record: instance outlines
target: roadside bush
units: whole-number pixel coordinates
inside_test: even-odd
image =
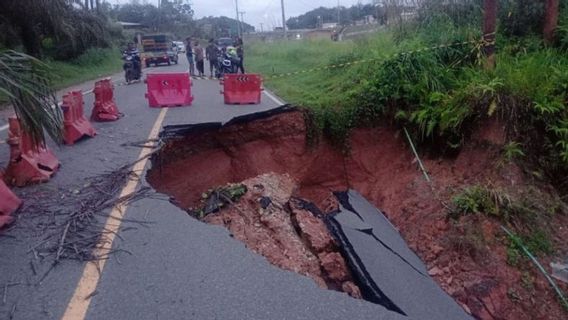
[[[407,126],[419,142],[441,143],[454,148],[461,146],[464,136],[463,127],[476,118],[475,107],[488,99],[484,96],[493,94],[491,86],[497,86],[494,82],[484,83],[487,79],[471,71],[469,67],[477,64],[476,52],[470,47],[461,47],[457,46],[421,53],[399,55],[377,66],[370,78],[361,85],[357,95],[358,107],[358,123],[369,125],[382,117],[393,120],[401,125]]]

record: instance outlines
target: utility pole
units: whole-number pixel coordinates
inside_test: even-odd
[[[337,3],[337,24],[339,28],[340,25],[340,0],[338,0]]]
[[[282,18],[283,31],[284,35],[284,39],[287,40],[287,31],[286,22],[285,13],[284,0],[281,0]]]
[[[239,17],[239,13],[238,0],[235,0],[236,10],[237,29],[237,34],[240,38],[241,34],[241,27]]]
[[[159,33],[159,31],[161,26],[162,20],[162,0],[158,0],[158,24],[156,28]]]
[[[246,13],[245,11],[241,11],[239,12],[240,16],[240,23],[241,37],[243,32],[244,33],[245,28],[243,27],[244,21],[244,16]]]
[[[264,24],[262,23],[260,23],[261,34],[262,33],[264,32],[263,27]]]

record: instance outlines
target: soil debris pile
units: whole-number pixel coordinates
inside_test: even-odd
[[[298,186],[296,182],[288,175],[281,175],[270,173],[246,180],[240,184],[248,190],[240,199],[222,208],[216,213],[212,213],[204,216],[203,221],[212,224],[224,226],[229,230],[235,238],[245,243],[249,249],[265,257],[271,263],[283,269],[295,272],[310,277],[322,288],[345,292],[356,298],[362,298],[358,287],[354,284],[349,270],[334,240],[329,233],[323,220],[307,209],[303,200],[291,198]],[[209,201],[205,201],[205,205],[209,206]]]

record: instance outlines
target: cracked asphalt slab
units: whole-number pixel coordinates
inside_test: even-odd
[[[233,239],[225,229],[198,222],[167,201],[165,195],[156,195],[131,204],[125,212],[125,219],[151,221],[146,225],[132,224],[120,231],[112,247],[123,250],[110,257],[91,296],[85,319],[343,319],[347,317],[359,319],[408,319],[379,305],[353,299],[342,293],[319,289],[310,279],[274,267],[263,258],[246,249],[243,244]],[[63,261],[40,282],[43,276],[50,268],[50,264],[34,258],[29,249],[42,239],[41,229],[29,213],[19,214],[15,224],[0,234],[0,318],[13,319],[60,319],[66,310],[82,276],[86,263],[77,261]],[[103,174],[135,161],[140,153],[140,147],[123,147],[124,143],[145,141],[161,110],[149,108],[144,96],[146,89],[142,82],[126,86],[118,85],[115,89],[115,98],[120,111],[125,114],[124,118],[112,123],[93,123],[98,132],[97,137],[80,142],[73,146],[51,147],[63,166],[49,183],[14,190],[31,205],[35,201],[59,195],[58,190],[73,192],[84,184],[87,178]],[[172,125],[211,122],[226,122],[236,116],[275,108],[279,105],[264,94],[261,105],[224,106],[218,82],[209,80],[195,80],[193,88],[195,99],[192,106],[168,109],[163,125]],[[161,72],[184,71],[188,67],[182,63],[178,66],[153,68],[144,72]],[[9,150],[7,144],[0,144],[0,168],[8,164]],[[85,98],[85,113],[89,116],[94,97],[89,93]],[[6,139],[6,130],[0,132],[0,140]],[[34,217],[42,212],[34,212]]]
[[[349,251],[348,255],[352,265],[357,264],[358,274],[366,279],[379,293],[376,299],[387,305],[393,310],[397,310],[415,319],[473,319],[429,276],[424,264],[415,253],[411,251],[399,233],[385,216],[356,191],[350,190],[338,196],[341,206],[340,211],[331,218],[334,224],[334,234],[340,233],[339,237],[342,241],[344,250]]]

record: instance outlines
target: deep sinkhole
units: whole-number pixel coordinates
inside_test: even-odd
[[[405,155],[398,161],[393,161],[392,154],[406,154],[399,138],[387,129],[369,129],[355,130],[351,136],[351,152],[346,155],[323,138],[316,144],[309,143],[303,111],[287,110],[246,117],[223,126],[214,123],[191,126],[166,127],[163,133],[166,146],[152,158],[152,168],[148,174],[148,180],[157,191],[169,195],[174,203],[194,217],[208,223],[223,226],[229,230],[232,236],[241,241],[251,250],[263,256],[275,266],[310,277],[322,288],[345,292],[353,297],[369,300],[359,281],[353,274],[343,251],[326,224],[326,216],[339,208],[334,192],[355,188],[375,200],[391,198],[397,194],[396,186],[407,184],[416,174]],[[386,187],[380,181],[398,181]]]

